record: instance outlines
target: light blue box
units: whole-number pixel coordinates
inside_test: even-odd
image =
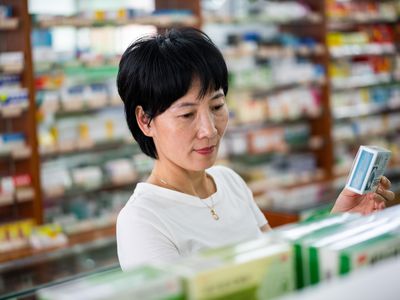
[[[374,192],[379,184],[381,178],[384,173],[391,155],[391,152],[388,150],[380,147],[374,146],[361,146],[357,154],[348,180],[346,186],[346,188],[351,190],[359,194],[365,194],[370,192]]]

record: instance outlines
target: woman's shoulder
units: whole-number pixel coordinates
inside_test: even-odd
[[[239,183],[243,185],[244,181],[240,176],[240,175],[230,168],[226,166],[221,165],[217,165],[208,169],[207,171],[210,175],[215,176],[222,179],[222,180],[227,181],[234,183]]]
[[[163,208],[158,201],[157,194],[153,193],[151,187],[143,186],[139,183],[136,187],[133,193],[119,212],[117,218],[117,222],[121,224],[126,224],[126,223],[139,225],[150,224],[154,225],[160,223],[160,216]]]
[[[120,212],[120,214],[136,215],[140,215],[147,211],[152,211],[156,205],[153,203],[158,199],[157,191],[153,189],[151,184],[143,183],[138,183],[135,188],[132,194],[129,198]]]

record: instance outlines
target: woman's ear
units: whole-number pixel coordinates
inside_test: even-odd
[[[138,125],[142,131],[145,136],[151,137],[152,135],[150,123],[151,121],[150,116],[144,112],[143,108],[141,106],[137,106],[135,110],[135,114]]]

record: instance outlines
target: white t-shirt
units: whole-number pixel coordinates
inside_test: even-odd
[[[117,240],[118,256],[121,268],[125,270],[138,264],[160,262],[171,262],[183,256],[187,256],[200,250],[239,242],[259,237],[261,233],[260,227],[268,223],[266,219],[255,203],[251,192],[241,177],[230,169],[222,166],[214,166],[206,171],[213,177],[218,191],[208,198],[200,200],[200,198],[147,183],[138,183],[133,194],[119,214],[117,221]],[[206,204],[211,207],[213,203],[220,220],[215,220]]]

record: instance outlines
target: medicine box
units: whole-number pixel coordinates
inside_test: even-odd
[[[231,299],[264,300],[275,298],[281,296],[294,290],[294,275],[293,256],[291,247],[288,243],[279,241],[275,242],[268,239],[260,239],[239,244],[206,251],[182,261],[174,267],[174,271],[183,278],[186,289],[187,300],[226,300]]]
[[[379,184],[381,177],[384,173],[391,154],[390,151],[380,147],[374,146],[360,146],[357,154],[348,180],[346,186],[346,188],[359,194],[364,194],[370,192],[374,192]]]

